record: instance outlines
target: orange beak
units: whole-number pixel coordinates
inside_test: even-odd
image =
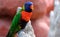
[[[33,11],[34,8],[32,4],[30,7]]]

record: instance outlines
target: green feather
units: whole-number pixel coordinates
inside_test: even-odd
[[[12,21],[10,29],[6,37],[14,37],[14,34],[20,30],[21,28],[18,23],[19,23],[19,22],[21,18],[21,13],[23,9],[22,8],[18,11],[17,12]]]
[[[22,8],[24,11],[25,9],[24,4]]]

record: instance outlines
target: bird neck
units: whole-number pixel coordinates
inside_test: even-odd
[[[23,11],[21,12],[31,13],[33,11]]]

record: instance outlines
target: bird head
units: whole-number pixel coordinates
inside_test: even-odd
[[[27,12],[32,12],[33,8],[33,3],[31,2],[26,2],[23,7],[23,9]]]

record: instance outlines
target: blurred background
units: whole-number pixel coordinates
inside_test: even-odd
[[[54,0],[0,0],[0,37],[6,37],[8,30],[9,30],[12,19],[16,13],[17,6],[18,7],[22,7],[24,3],[28,1],[32,1],[34,5],[34,7],[33,14],[31,19],[33,28],[34,30],[34,34],[35,32],[36,37],[47,37],[49,29],[50,24],[49,26],[50,23],[50,19],[49,16],[50,18],[49,12],[50,14],[50,11],[54,9]]]

